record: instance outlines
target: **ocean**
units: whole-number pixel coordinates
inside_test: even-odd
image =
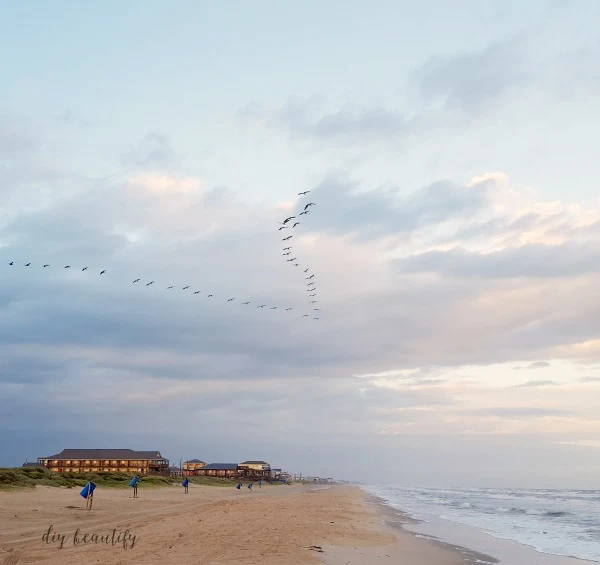
[[[415,519],[430,522],[441,519],[477,528],[495,537],[512,540],[530,546],[543,553],[574,557],[600,562],[600,490],[541,490],[480,488],[476,489],[449,489],[367,486],[366,490],[386,501],[390,506],[407,513]]]

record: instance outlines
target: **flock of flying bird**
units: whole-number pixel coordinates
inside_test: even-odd
[[[308,303],[311,307],[317,303],[317,294],[316,283],[314,280],[315,274],[310,272],[310,268],[307,268],[303,271],[306,276],[305,280],[309,281],[306,285],[306,292],[312,293],[308,295]],[[280,232],[285,229],[295,229],[297,225],[301,225],[301,221],[292,221],[297,219],[296,216],[289,216],[283,221],[278,229]],[[282,242],[287,246],[282,249],[284,257],[297,254],[293,251],[293,246],[286,243],[295,236],[293,234],[283,238]],[[303,209],[297,216],[307,215],[311,212],[310,207],[316,205],[313,201],[304,205]],[[294,256],[285,260],[296,268],[302,265],[297,262],[298,258]],[[305,196],[312,191],[308,190],[303,192],[298,193],[298,196]],[[311,311],[317,312],[321,309],[313,307]],[[310,317],[310,314],[304,314],[303,317]],[[318,317],[313,317],[313,319],[318,320]]]
[[[313,308],[310,314],[306,313],[301,316],[304,318],[312,317],[315,321],[319,319],[316,314],[320,309],[312,306],[317,303],[316,296],[316,289],[314,279],[315,274],[309,274],[310,268],[305,268],[304,273],[308,275],[305,279],[309,281],[306,290],[312,294],[307,295],[309,299],[308,303]],[[156,281],[143,282],[141,278],[136,278],[131,284],[136,284],[141,283],[148,287],[155,285]],[[296,217],[292,216],[285,219],[279,230],[291,228],[287,225]],[[279,306],[267,306],[267,304],[260,304],[255,307],[259,309],[269,308],[271,310],[277,310]],[[316,205],[311,202],[305,206],[303,211],[298,215],[304,215],[310,212],[309,207]],[[285,256],[292,254],[292,246],[288,246],[283,250]],[[182,292],[191,289],[191,285],[186,285],[181,288]],[[226,300],[227,304],[235,301],[237,297],[231,297]],[[192,294],[199,295],[202,291],[193,289]],[[99,272],[99,275],[105,275],[108,271],[104,269]],[[249,301],[241,302],[242,305],[247,306],[252,303]],[[293,236],[293,234],[283,239],[283,241],[289,241]],[[65,265],[62,269],[72,269],[72,265]],[[287,260],[291,263],[297,261],[296,257]],[[25,267],[31,267],[33,263],[29,262],[24,264]],[[51,267],[51,264],[43,264],[42,268],[46,268]],[[90,269],[86,266],[81,269],[82,273]],[[171,285],[165,288],[170,290],[175,288],[175,285]],[[309,190],[299,194],[299,196],[309,194]],[[215,294],[206,294],[207,298],[213,298]],[[295,222],[291,227],[294,228],[301,223]],[[15,266],[15,261],[11,261],[8,266]],[[290,306],[286,309],[287,312],[295,309]],[[296,266],[300,266],[300,263],[292,263]]]

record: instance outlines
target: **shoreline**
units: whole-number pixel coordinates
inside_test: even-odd
[[[408,524],[420,524],[424,522],[412,517],[408,513],[390,506],[385,500],[380,497],[371,494],[365,491],[366,497],[365,503],[374,505],[387,526],[393,529],[426,541],[437,546],[459,553],[465,559],[465,563],[478,563],[491,565],[501,563],[498,559],[490,555],[482,553],[472,549],[444,541],[434,536],[427,536],[413,532],[405,527]]]
[[[382,498],[365,491],[368,499],[380,509],[383,519],[391,518],[390,526],[400,529],[404,532],[427,539],[431,542],[446,545],[468,555],[475,556],[482,563],[499,563],[503,565],[521,565],[525,562],[529,565],[598,565],[599,561],[594,561],[578,557],[548,553],[537,550],[534,546],[526,544],[507,538],[499,537],[478,528],[462,524],[441,518],[434,522],[428,522],[414,518],[408,513],[389,504]]]
[[[405,512],[389,506],[383,499],[368,492],[360,487],[356,487],[360,490],[364,507],[372,511],[377,517],[379,531],[392,537],[391,543],[374,546],[357,545],[350,548],[343,546],[322,546],[325,551],[321,562],[327,565],[370,565],[375,562],[408,565],[495,565],[500,563],[498,559],[483,553],[458,545],[446,542],[431,536],[425,536],[407,530],[404,525],[420,523]]]

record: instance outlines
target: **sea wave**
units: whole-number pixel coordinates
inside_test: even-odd
[[[541,552],[576,557],[600,562],[600,490],[514,489],[431,489],[396,486],[382,487],[369,487],[370,491],[385,500],[392,506],[402,510],[420,520],[429,521],[441,518],[479,528],[496,537],[509,539],[532,546]]]

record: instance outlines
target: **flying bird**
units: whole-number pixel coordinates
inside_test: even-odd
[[[316,293],[314,294],[309,295],[309,297],[315,297],[316,295]]]
[[[27,267],[31,265],[31,263],[28,263],[24,265],[27,266]]]
[[[299,266],[299,264],[294,264],[295,267]]]
[[[267,305],[262,304],[264,305],[260,305],[256,307],[258,308],[263,308]]]
[[[296,258],[292,258],[285,261],[290,262],[291,262],[295,260],[296,260]]]
[[[227,300],[227,302],[231,302],[232,301],[236,298],[234,297],[235,298],[231,298]]]
[[[196,291],[192,294],[198,294],[202,291]]]
[[[320,309],[318,308],[314,308],[313,311],[320,311]]]
[[[292,253],[290,252],[286,252],[288,253],[283,253],[282,256],[286,256]]]
[[[309,304],[313,304],[318,302],[317,301],[310,301]]]
[[[312,319],[316,320],[320,320],[319,319],[318,317],[316,317]]]
[[[170,289],[174,288],[173,284],[172,286],[167,287],[167,290]]]
[[[291,235],[287,237],[282,239],[282,241],[285,241],[290,239],[294,236]]]
[[[106,273],[106,270],[104,270],[100,272],[100,275],[102,275]]]
[[[67,269],[72,267],[68,265],[63,268]]]
[[[305,280],[309,280],[313,278],[315,276],[313,273],[311,276],[306,278]]]
[[[289,227],[287,226],[282,226],[278,228],[279,231],[283,229],[287,229]]]
[[[285,224],[291,220],[296,218],[293,216],[291,217],[289,217],[285,219],[283,223]]]
[[[291,245],[290,247],[283,248],[283,251],[291,250],[292,249]]]
[[[310,270],[309,269],[310,268],[305,269],[304,273],[306,273]]]
[[[215,295],[212,294],[210,294],[206,297],[212,297]]]
[[[289,311],[293,309],[294,308],[286,308],[286,311]]]
[[[310,213],[310,210],[306,210],[302,212],[298,215],[304,215]]]
[[[241,304],[246,305],[247,305],[251,303],[248,301]]]
[[[306,290],[310,292],[314,291],[317,289],[315,288],[307,288]]]
[[[316,283],[311,281],[311,282],[308,283],[307,286],[315,285]]]
[[[82,270],[82,272],[88,270],[88,267],[84,267]]]
[[[302,192],[298,194],[298,196],[305,195],[311,192],[312,191],[308,190],[303,192]]]
[[[142,279],[137,278],[139,279],[134,280],[133,283],[136,283],[140,281]]]
[[[313,205],[317,205],[316,204],[311,202],[312,203],[308,203],[304,208],[304,210],[307,210],[307,208]]]
[[[293,224],[292,228],[294,228],[298,225],[300,225],[300,222],[297,222]]]
[[[14,261],[12,262],[10,262],[9,265],[13,266],[14,265]]]
[[[44,263],[43,268],[46,268],[50,266],[49,264],[45,264]]]
[[[150,286],[150,285],[154,284],[155,281],[150,281],[152,282],[147,283],[146,286]]]
[[[307,314],[305,314],[301,317],[307,317],[310,315]]]
[[[185,290],[190,288],[190,286],[188,285],[184,287],[183,286],[182,290]]]
[[[276,305],[275,307],[271,307],[270,309],[274,310],[278,308]]]

